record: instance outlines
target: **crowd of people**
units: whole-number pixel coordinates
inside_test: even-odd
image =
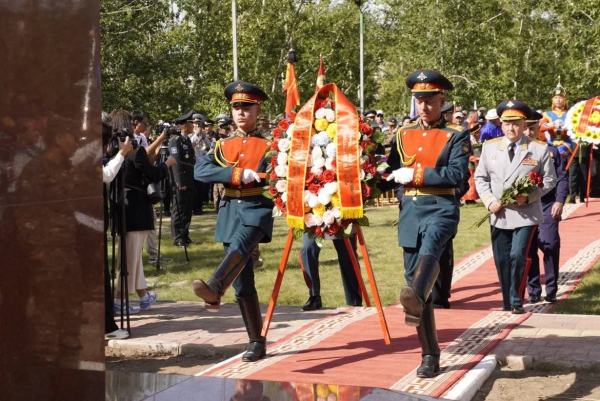
[[[492,246],[503,299],[502,310],[516,314],[523,313],[525,286],[528,290],[530,303],[541,302],[540,268],[537,250],[542,250],[546,278],[545,301],[556,302],[560,241],[558,227],[565,202],[583,201],[590,152],[598,152],[595,146],[581,146],[577,158],[572,155],[575,148],[564,131],[562,118],[567,109],[566,94],[560,85],[553,91],[552,110],[542,113],[515,99],[502,102],[494,108],[463,111],[445,100],[447,92],[453,89],[452,83],[439,72],[421,69],[407,76],[406,83],[415,98],[416,117],[386,118],[382,110],[367,110],[362,117],[374,130],[385,134],[385,140],[376,153],[387,156],[386,179],[379,184],[382,191],[395,189],[400,205],[398,243],[403,249],[406,286],[399,292],[408,325],[416,327],[423,358],[417,373],[419,377],[433,377],[439,370],[439,349],[433,309],[450,308],[451,284],[453,268],[453,242],[460,219],[460,204],[481,201],[490,212]],[[154,254],[156,213],[147,195],[149,185],[163,181],[171,175],[173,197],[171,231],[174,245],[184,247],[194,244],[188,234],[193,213],[202,214],[204,202],[213,202],[218,212],[214,240],[223,243],[225,256],[210,278],[194,280],[193,290],[209,311],[218,311],[222,295],[233,285],[250,340],[243,361],[255,362],[266,355],[266,338],[261,334],[262,320],[254,279],[254,269],[263,263],[258,254],[259,243],[270,243],[273,231],[273,201],[264,196],[266,164],[265,153],[271,147],[273,123],[261,116],[261,103],[269,98],[262,89],[249,83],[237,81],[225,87],[225,95],[231,105],[232,116],[221,114],[214,121],[193,110],[173,122],[180,128],[169,127],[159,135],[150,135],[147,113],[115,110],[105,122],[110,133],[133,132],[119,143],[119,149],[111,160],[107,152],[103,181],[111,182],[121,165],[125,165],[127,254],[128,288],[140,297],[139,308],[129,306],[129,314],[150,308],[157,298],[147,290],[141,256],[143,246],[157,262],[161,261]],[[300,259],[310,295],[302,310],[315,310],[322,307],[318,260],[321,247],[305,234]],[[333,241],[337,254],[347,305],[362,306],[362,298],[348,249],[340,239]],[[517,195],[512,204],[502,201],[507,184],[531,173],[539,174],[542,185],[530,193]],[[124,308],[118,291],[114,303],[107,283],[107,321]],[[107,338],[124,338],[129,334],[117,329],[113,321],[107,328]],[[591,196],[598,196],[598,182],[592,184]],[[526,271],[527,258],[532,260],[531,270]],[[596,165],[591,178],[597,180]],[[356,254],[356,237],[351,240]]]

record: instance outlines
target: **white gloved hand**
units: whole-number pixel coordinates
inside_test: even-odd
[[[261,180],[257,173],[250,169],[244,169],[242,172],[242,183],[245,184],[251,183],[253,181],[260,182]]]
[[[386,180],[389,181],[393,180],[397,183],[405,185],[413,180],[414,169],[410,168],[401,168],[394,171],[388,176]]]

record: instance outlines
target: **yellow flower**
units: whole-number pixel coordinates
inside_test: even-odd
[[[334,140],[336,138],[337,124],[335,123],[331,123],[327,128],[326,133],[327,131],[327,136],[328,136],[330,140]]]
[[[579,132],[576,133],[576,138],[582,138],[583,136],[583,134]]]
[[[600,112],[596,111],[594,111],[589,118],[589,122],[593,124],[597,124],[600,123]]]
[[[340,207],[341,205],[341,201],[338,195],[339,194],[333,194],[331,198],[331,201],[332,207]]]
[[[328,386],[323,384],[317,384],[316,389],[316,395],[321,398],[326,399],[330,392]]]
[[[326,131],[328,127],[329,123],[328,122],[325,118],[319,118],[321,119],[316,119],[314,123],[315,128],[318,132],[322,131]]]
[[[312,209],[313,213],[314,214],[318,216],[323,216],[323,215],[326,210],[326,209],[325,205],[319,204]]]
[[[330,391],[334,393],[337,393],[338,389],[338,386],[336,385],[329,384],[328,386]]]

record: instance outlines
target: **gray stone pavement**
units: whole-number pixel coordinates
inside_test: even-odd
[[[501,363],[515,369],[552,369],[561,368],[600,369],[600,316],[547,314],[533,314],[528,319],[512,330],[509,334],[492,352]]]
[[[149,310],[131,316],[131,337],[124,340],[111,340],[107,342],[106,351],[107,355],[139,356],[164,355],[188,355],[193,354],[231,356],[242,352],[247,344],[248,338],[237,303],[223,304],[218,313],[207,312],[203,307],[201,302],[179,302],[159,301]],[[272,343],[298,330],[302,327],[314,321],[346,309],[322,309],[318,311],[304,312],[299,306],[277,306],[268,332],[268,342]],[[260,305],[264,316],[266,312],[266,305]]]

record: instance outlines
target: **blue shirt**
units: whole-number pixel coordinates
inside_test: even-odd
[[[504,136],[503,132],[502,131],[501,126],[496,126],[490,122],[488,122],[481,128],[480,135],[480,142],[484,142],[487,140],[493,139],[495,138]]]

